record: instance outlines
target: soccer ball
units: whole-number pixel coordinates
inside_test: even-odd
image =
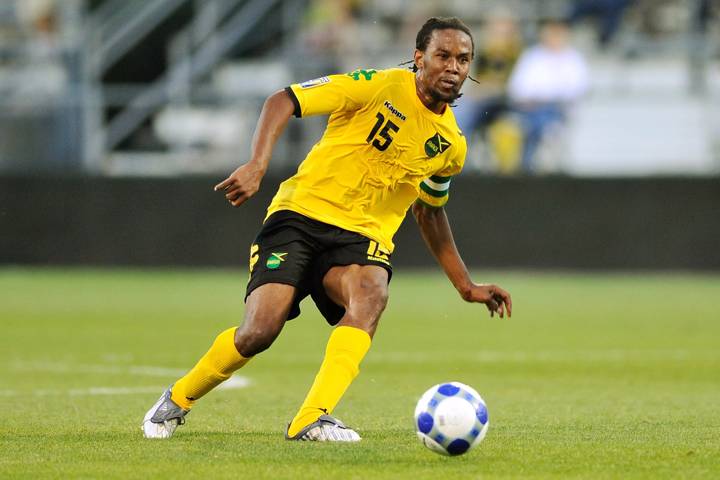
[[[421,442],[429,449],[440,454],[453,456],[465,453],[480,443],[485,437],[489,424],[487,408],[484,401],[477,391],[470,387],[459,382],[450,382],[436,385],[425,392],[418,402],[415,411],[415,422],[416,432]]]

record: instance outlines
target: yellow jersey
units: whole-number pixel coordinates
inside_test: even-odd
[[[379,243],[382,249],[390,254],[394,247],[392,240],[408,209],[416,199],[434,207],[442,207],[449,198],[450,178],[460,172],[464,163],[467,147],[465,139],[458,127],[452,109],[446,108],[442,114],[435,114],[423,104],[416,93],[415,74],[406,69],[358,70],[347,74],[332,75],[292,85],[287,90],[295,105],[295,116],[300,117],[322,114],[330,114],[325,132],[300,165],[296,174],[281,184],[268,209],[268,216],[277,211],[290,210],[322,222],[361,234]]]

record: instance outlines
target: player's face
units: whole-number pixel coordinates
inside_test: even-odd
[[[425,92],[436,101],[451,103],[460,96],[460,90],[468,74],[473,54],[471,37],[464,32],[454,29],[433,30],[431,38],[425,51],[415,51],[415,62],[419,69],[418,77]]]

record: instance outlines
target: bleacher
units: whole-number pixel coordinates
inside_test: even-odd
[[[175,175],[225,171],[248,159],[250,138],[263,98],[293,81],[362,66],[389,68],[411,57],[416,30],[427,16],[437,14],[459,15],[478,33],[488,13],[500,7],[513,10],[527,39],[533,38],[539,18],[561,15],[568,10],[569,0],[501,1],[448,0],[444,1],[372,0],[351,2],[353,18],[332,31],[338,45],[322,45],[323,28],[340,21],[322,9],[333,3],[304,0],[155,0],[151,1],[97,0],[91,2],[42,0],[38,3],[51,5],[56,29],[51,42],[33,27],[32,18],[22,18],[17,2],[0,2],[0,171],[79,171],[110,175]],[[720,118],[716,107],[720,81],[713,49],[702,49],[691,19],[694,0],[637,2],[627,14],[617,41],[606,51],[595,46],[589,21],[575,27],[575,40],[587,58],[592,74],[592,92],[573,109],[571,122],[542,149],[547,172],[578,175],[717,174],[720,170]],[[296,164],[301,158],[287,153],[307,150],[324,128],[321,118],[294,122],[279,146],[273,168]],[[480,145],[472,148],[467,168],[493,172],[494,166]],[[644,31],[648,8],[655,4],[655,32]],[[718,32],[714,22],[708,35]]]

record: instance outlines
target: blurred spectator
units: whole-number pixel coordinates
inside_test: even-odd
[[[316,67],[317,71],[332,73],[352,70],[360,66],[359,57],[361,53],[360,33],[358,28],[357,21],[362,3],[362,0],[312,0],[306,14],[306,23],[303,34],[305,46],[309,49],[311,54],[319,58],[323,58],[326,63]]]
[[[612,40],[619,28],[624,12],[634,0],[576,0],[573,4],[568,20],[571,25],[584,18],[591,17],[595,19],[597,23],[598,35],[598,44],[603,48],[607,47]]]
[[[509,81],[508,93],[514,109],[517,114],[523,133],[523,149],[521,159],[521,167],[527,172],[535,171],[534,157],[542,139],[550,128],[562,125],[565,121],[568,106],[584,94],[588,87],[588,71],[582,54],[570,45],[570,32],[566,23],[558,20],[545,21],[540,31],[540,43],[524,51],[517,63]]]
[[[0,115],[0,167],[7,170],[22,169],[26,171],[50,169],[56,169],[67,172],[80,167],[81,158],[80,153],[79,116],[70,91],[70,71],[66,64],[62,33],[62,14],[70,2],[66,0],[15,0],[12,5],[14,27],[17,32],[17,40],[8,42],[6,49],[11,53],[11,61],[0,73],[0,101],[2,108]]]
[[[16,12],[19,23],[24,26],[29,37],[28,48],[28,53],[34,58],[38,58],[41,60],[48,58],[52,59],[57,52],[59,40],[58,37],[58,18],[57,5],[55,0],[16,0]]]
[[[57,98],[63,94],[67,81],[67,74],[64,67],[58,29],[58,5],[56,0],[16,0],[15,9],[18,22],[23,27],[25,39],[22,64],[17,65],[10,80],[12,96],[16,98],[30,98],[36,100],[47,98]]]
[[[717,15],[720,10],[720,0],[696,0],[692,21],[692,27],[697,30],[704,33],[708,31],[710,21]]]
[[[690,71],[690,91],[695,94],[705,95],[708,90],[708,82],[707,77],[709,50],[709,41],[708,34],[711,22],[718,8],[720,8],[720,1],[716,0],[696,0],[694,6],[690,22],[690,26],[688,50],[688,56]]]
[[[489,18],[483,31],[474,60],[475,70],[474,77],[480,83],[467,85],[462,99],[458,101],[458,105],[454,110],[455,116],[462,131],[469,137],[477,130],[485,140],[488,127],[494,123],[504,113],[508,110],[508,105],[506,92],[508,79],[523,47],[521,35],[515,18],[508,12],[498,12]]]

